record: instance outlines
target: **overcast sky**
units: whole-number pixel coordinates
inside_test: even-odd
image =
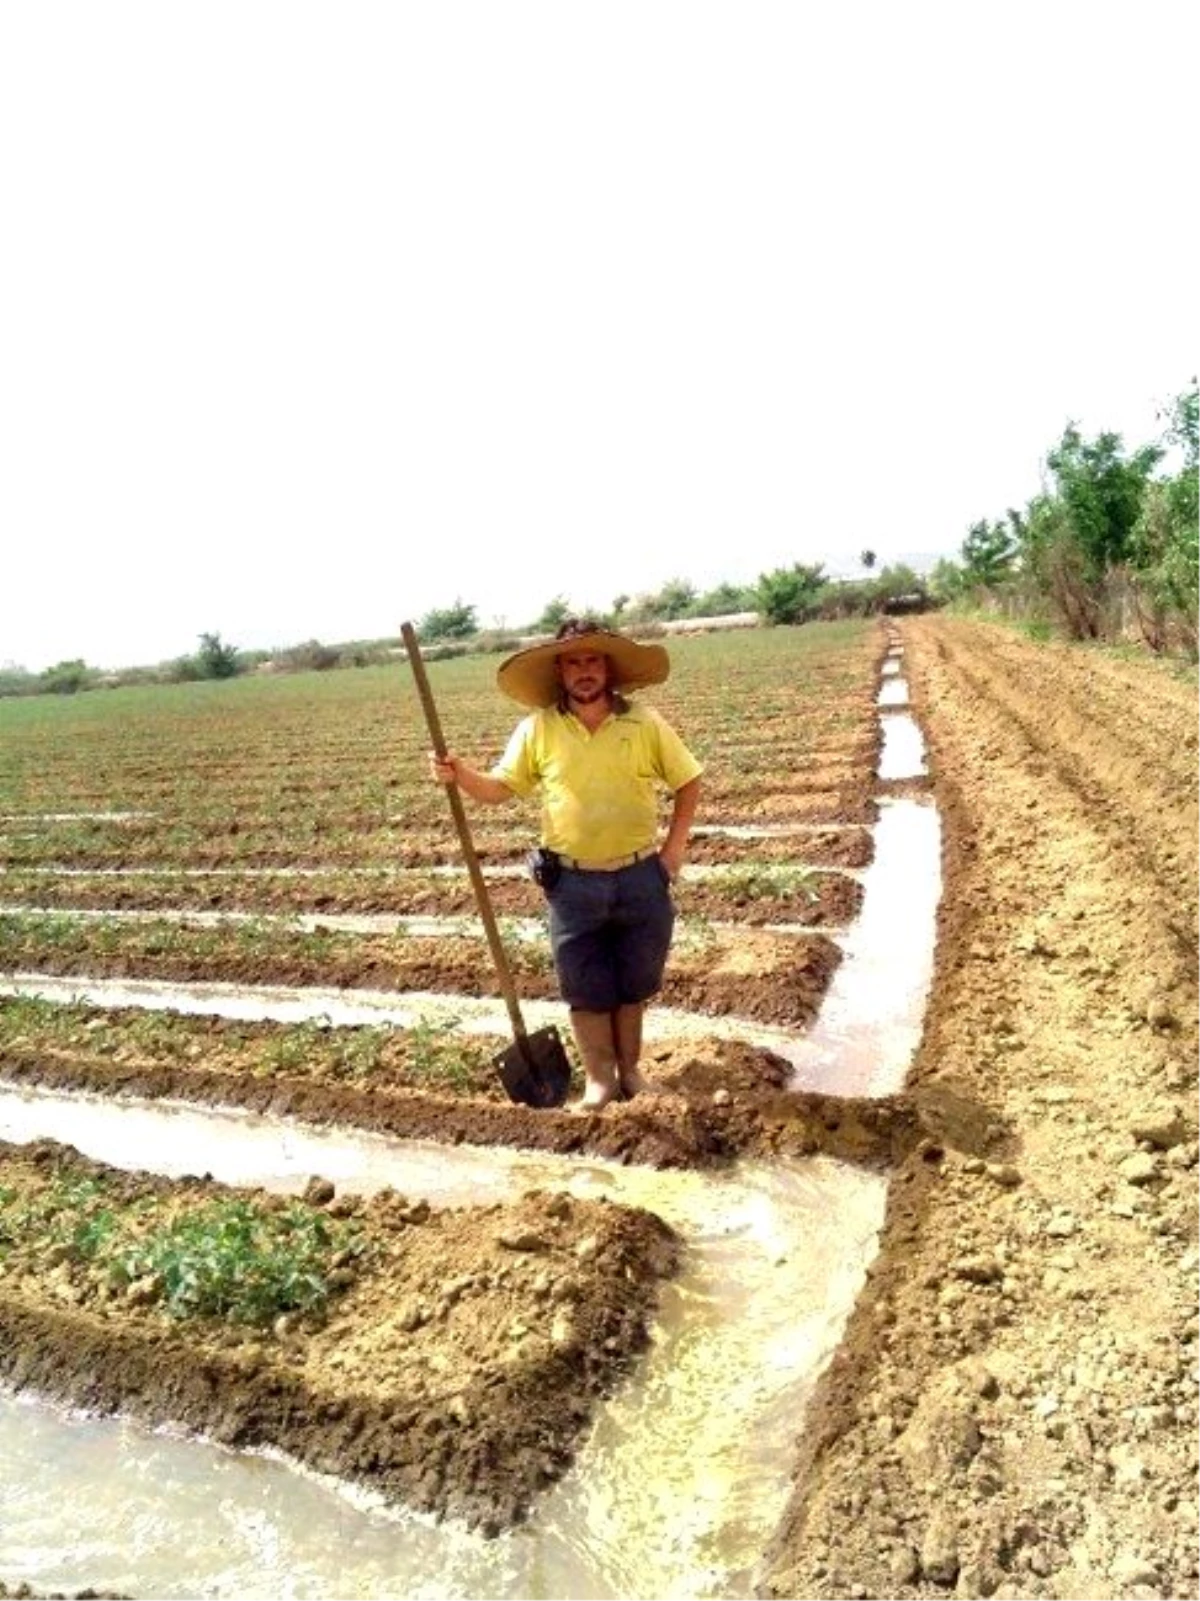
[[[682,577],[702,588],[806,560],[957,550],[969,524],[1037,493],[1041,460],[1070,418],[1144,444],[1159,431],[1155,414],[1195,372],[1195,5],[1178,3],[657,3],[653,0],[284,4],[7,0],[0,8],[0,659],[36,669],[79,655],[97,667],[153,662],[193,651],[202,631],[247,648],[379,636],[461,598],[487,623],[527,624],[553,596],[596,607]]]

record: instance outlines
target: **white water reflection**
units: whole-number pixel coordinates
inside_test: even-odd
[[[432,992],[394,992],[327,987],[245,986],[198,980],[186,985],[147,980],[64,977],[35,973],[18,973],[0,979],[0,995],[23,995],[61,1003],[176,1012],[245,1021],[314,1022],[334,1027],[389,1024],[401,1028],[447,1024],[466,1034],[511,1037],[511,1025],[503,1001]],[[659,1006],[647,1012],[645,1036],[649,1044],[699,1038],[733,1039],[783,1052],[795,1045],[796,1032],[730,1016],[711,1016]],[[563,1006],[557,1001],[521,999],[520,1008],[527,1028],[534,1030],[563,1023]]]
[[[881,780],[899,780],[918,777],[927,773],[924,739],[920,729],[913,717],[906,713],[893,713],[882,718],[883,743],[878,771]]]
[[[844,958],[834,975],[813,1027],[781,1050],[794,1069],[793,1087],[849,1096],[879,1096],[900,1090],[920,1037],[934,962],[936,915],[941,887],[939,814],[931,804],[905,799],[881,801],[874,861],[864,877],[863,907],[844,940]]]
[[[124,810],[45,813],[18,813],[0,814],[0,823],[51,823],[89,821],[115,822],[119,823],[152,818],[159,814],[151,811]]]
[[[808,834],[830,835],[860,832],[870,825],[855,823],[780,822],[772,824],[755,823],[751,824],[724,823],[720,824],[696,824],[691,831],[693,836],[729,837],[742,839],[777,838]],[[686,869],[690,876],[693,868],[690,863]]]
[[[882,708],[904,706],[909,704],[909,693],[907,681],[901,678],[893,677],[881,683],[877,698],[877,705]]]

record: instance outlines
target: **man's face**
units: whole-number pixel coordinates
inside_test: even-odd
[[[588,704],[607,696],[609,665],[607,656],[600,652],[565,652],[557,657],[560,678],[569,700],[579,704]]]

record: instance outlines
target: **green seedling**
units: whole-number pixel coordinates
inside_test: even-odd
[[[405,1065],[414,1079],[444,1085],[463,1091],[470,1091],[477,1081],[482,1063],[479,1053],[465,1050],[461,1037],[457,1037],[459,1018],[436,1020],[423,1018],[413,1025],[407,1035]]]
[[[350,1227],[341,1225],[299,1202],[277,1211],[236,1199],[215,1201],[126,1247],[115,1259],[116,1276],[128,1282],[150,1278],[160,1283],[166,1309],[176,1317],[212,1316],[236,1324],[267,1326],[280,1314],[291,1311],[309,1313],[323,1309],[335,1291],[330,1279],[335,1255],[340,1262],[361,1254],[361,1244]]]
[[[755,900],[801,900],[811,905],[820,898],[814,882],[815,876],[811,869],[791,865],[758,863],[735,866],[722,875],[722,887],[732,894]]]

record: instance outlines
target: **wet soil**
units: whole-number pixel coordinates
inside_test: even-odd
[[[55,909],[224,911],[249,915],[352,914],[441,917],[476,915],[477,905],[465,870],[453,877],[427,874],[369,878],[305,877],[256,878],[167,875],[85,877],[11,871],[0,878],[3,904]],[[762,841],[711,840],[713,862],[725,847],[732,872],[713,878],[689,875],[677,885],[676,902],[682,918],[735,919],[741,924],[795,923],[821,927],[845,928],[861,908],[862,886],[856,878],[837,868],[813,867],[815,849],[809,836],[789,837],[789,858],[776,863],[763,859]],[[487,881],[489,901],[497,917],[545,917],[542,891],[526,877],[494,876]],[[842,855],[859,859],[846,865],[863,866],[869,856],[870,836],[864,828],[841,839]]]
[[[360,1483],[413,1508],[495,1533],[525,1519],[536,1495],[565,1471],[598,1398],[610,1391],[646,1343],[659,1285],[680,1266],[680,1242],[668,1225],[644,1210],[532,1190],[516,1202],[441,1210],[386,1189],[365,1201],[337,1197],[331,1184],[314,1180],[303,1201],[229,1189],[202,1178],[172,1182],[110,1169],[50,1141],[24,1147],[0,1146],[0,1378],[102,1413],[118,1411],[155,1422],[167,1419],[234,1448],[275,1447],[314,1469]],[[331,1286],[328,1303],[233,1322],[231,1312],[177,1310],[170,1265],[153,1272],[128,1269],[130,1247],[235,1202],[329,1241],[329,1264],[305,1262]],[[219,1254],[221,1236],[210,1229],[208,1253]],[[241,1243],[243,1279],[255,1271]]]
[[[696,1038],[650,1049],[644,1063],[655,1093],[584,1116],[572,1110],[535,1110],[511,1103],[504,1095],[488,1051],[481,1047],[468,1080],[442,1092],[418,1084],[402,1055],[394,1068],[386,1061],[348,1082],[344,1071],[313,1051],[288,1069],[264,1068],[253,1044],[230,1044],[231,1026],[205,1020],[194,1056],[164,1061],[123,1049],[116,1060],[89,1050],[10,1042],[0,1048],[0,1077],[8,1083],[154,1100],[183,1100],[276,1116],[293,1116],[308,1124],[357,1128],[399,1137],[594,1156],[660,1168],[725,1166],[735,1159],[824,1154],[879,1170],[892,1165],[925,1137],[944,1127],[941,1110],[921,1097],[903,1095],[867,1100],[787,1090],[788,1064],[769,1050],[742,1042]],[[956,1137],[973,1149],[981,1136],[963,1126]],[[584,1087],[577,1068],[573,1096]]]
[[[500,998],[501,985],[482,938],[462,935],[307,933],[264,924],[207,926],[162,922],[156,925],[75,919],[61,915],[46,919],[0,915],[0,963],[6,970],[166,980],[328,986]],[[812,1021],[841,957],[840,949],[823,933],[775,934],[761,929],[723,930],[713,928],[692,942],[677,939],[659,998],[662,1005],[717,1016],[735,1016],[765,1024],[799,1027]],[[524,998],[553,1000],[559,994],[546,942],[507,942],[509,966]]]
[[[905,666],[943,816],[944,883],[933,994],[909,1092],[931,1118],[945,1116],[944,1138],[921,1139],[895,1172],[880,1253],[814,1406],[796,1468],[794,1497],[771,1550],[762,1593],[770,1596],[1173,1597],[1197,1594],[1196,1418],[1197,712],[1195,680],[1150,662],[1025,641],[995,626],[929,617],[904,621]],[[954,1138],[965,1121],[984,1141],[971,1153]]]

